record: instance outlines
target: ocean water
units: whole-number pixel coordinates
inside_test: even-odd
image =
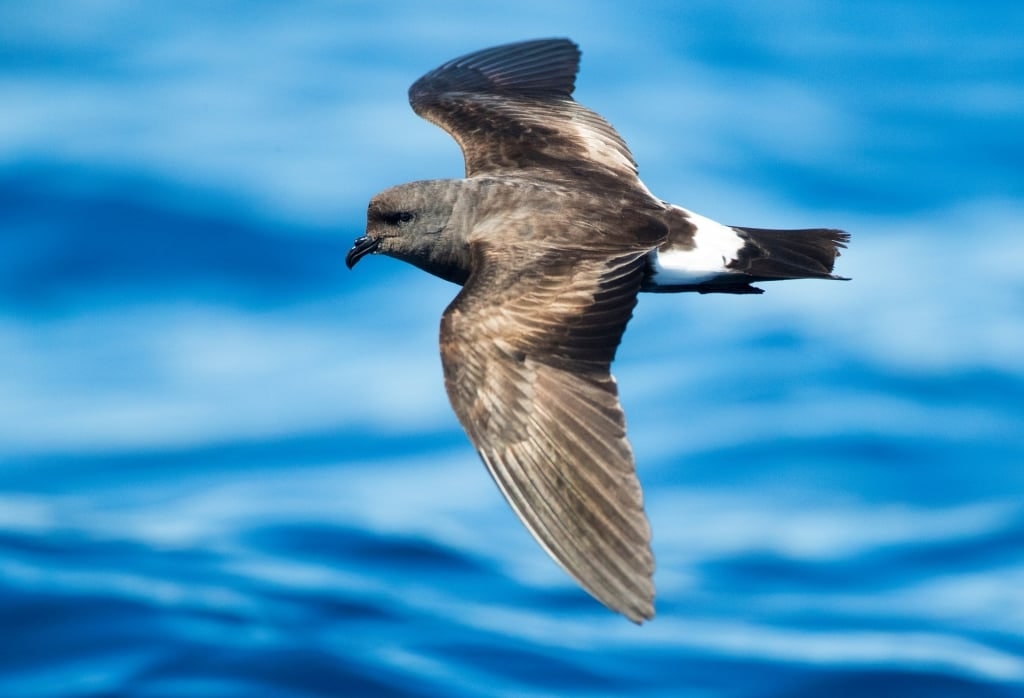
[[[1015,3],[909,2],[575,3],[216,3],[0,3],[0,696],[663,696],[804,698],[870,696],[1024,696],[1024,41],[1024,11]],[[836,269],[853,281],[767,284],[764,296],[643,296],[614,364],[654,533],[658,616],[636,627],[595,603],[546,557],[507,508],[446,405],[436,344],[438,319],[456,288],[390,259],[367,259],[350,273],[343,262],[372,193],[410,179],[459,176],[462,158],[451,139],[410,112],[404,91],[419,74],[461,53],[510,40],[569,35],[584,51],[576,98],[607,116],[631,145],[646,183],[659,196],[727,223],[766,227],[840,226],[854,234]]]

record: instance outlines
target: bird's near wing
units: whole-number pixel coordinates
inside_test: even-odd
[[[578,47],[567,39],[546,39],[510,44],[480,51],[450,61],[417,80],[409,90],[410,102],[416,113],[450,133],[464,152],[467,177],[524,170],[552,175],[636,177],[637,167],[624,141],[602,117],[573,101],[572,95],[580,54]]]
[[[653,557],[639,483],[610,364],[636,301],[644,265],[643,252],[593,258],[562,251],[530,252],[477,241],[472,244],[473,274],[442,317],[440,343],[446,386],[453,409],[508,502],[543,548],[600,602],[637,622],[653,617]],[[508,259],[530,260],[512,272]]]

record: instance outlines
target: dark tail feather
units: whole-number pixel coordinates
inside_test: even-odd
[[[741,250],[737,258],[728,265],[729,269],[747,277],[750,282],[786,279],[813,278],[848,280],[847,278],[832,274],[835,261],[851,236],[842,230],[824,229],[781,230],[733,227],[747,243]]]

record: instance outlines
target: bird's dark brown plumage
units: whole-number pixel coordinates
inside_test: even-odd
[[[415,82],[408,93],[415,112],[452,134],[465,155],[466,179],[412,182],[378,193],[369,206],[366,231],[345,258],[350,268],[368,253],[394,256],[463,287],[441,317],[440,345],[445,384],[453,409],[504,496],[543,548],[598,600],[638,623],[654,616],[653,557],[648,523],[611,364],[640,291],[756,293],[751,281],[793,278],[828,278],[847,234],[833,230],[779,231],[725,226],[655,198],[638,179],[636,164],[624,141],[604,119],[571,99],[580,52],[568,39],[553,39],[498,46],[452,60]]]
[[[416,81],[409,91],[410,103],[416,113],[450,133],[464,151],[467,177],[489,174],[544,170],[550,176],[562,179],[567,171],[577,175],[636,176],[636,165],[625,142],[603,118],[572,100],[580,53],[575,44],[565,39],[531,41],[484,50],[449,62]]]
[[[552,556],[598,598],[636,620],[651,617],[653,559],[649,544],[650,534],[615,383],[608,369],[634,305],[642,273],[642,252],[611,259],[563,258],[553,265],[538,259],[534,277],[516,278],[498,252],[481,243],[474,247],[474,274],[444,314],[441,327],[441,353],[448,395],[457,414],[496,482],[522,520]]]

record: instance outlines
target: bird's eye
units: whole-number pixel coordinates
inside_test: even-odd
[[[403,211],[384,213],[382,217],[383,222],[389,225],[397,225],[410,222],[415,218],[413,212]]]

